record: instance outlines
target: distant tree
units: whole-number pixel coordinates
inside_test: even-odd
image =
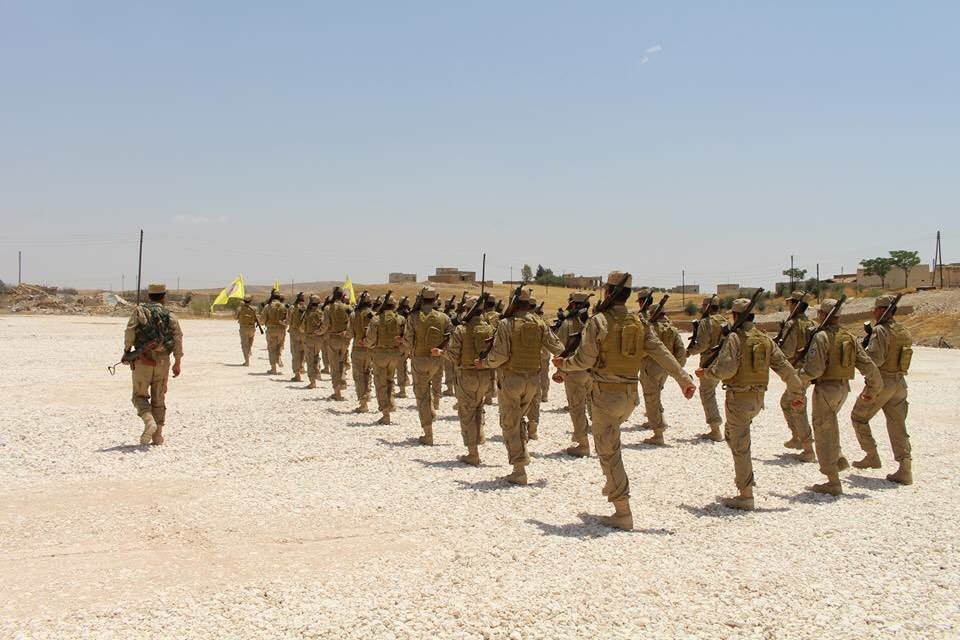
[[[807,271],[806,269],[794,268],[790,268],[792,269],[787,269],[782,272],[782,275],[789,277],[793,281],[801,281],[805,278]]]
[[[894,264],[891,258],[877,257],[876,258],[864,259],[860,263],[864,270],[864,274],[870,276],[878,276],[881,280],[881,288],[885,288],[885,277]]]
[[[889,251],[891,257],[890,259],[892,267],[901,268],[904,272],[904,287],[907,287],[909,273],[912,268],[920,264],[920,260],[919,253],[915,251],[899,250]]]
[[[696,304],[692,302],[686,304],[684,308],[684,312],[689,316],[693,316],[693,315],[697,314],[698,310],[699,310]]]
[[[538,264],[537,268],[536,269],[534,278],[537,280],[543,276],[546,270],[541,264]]]
[[[530,283],[533,279],[533,271],[530,265],[524,264],[521,269],[521,279],[524,284]]]

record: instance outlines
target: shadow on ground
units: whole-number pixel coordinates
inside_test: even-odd
[[[544,535],[583,539],[598,538],[613,534],[673,535],[676,531],[662,528],[650,529],[635,529],[631,531],[624,531],[604,526],[598,521],[598,516],[582,512],[578,514],[579,522],[556,525],[533,519],[526,520],[526,522],[539,528]]]

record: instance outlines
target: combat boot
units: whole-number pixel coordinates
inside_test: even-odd
[[[752,511],[755,507],[754,497],[751,495],[739,495],[734,497],[722,498],[721,503],[728,508],[746,511]]]
[[[144,425],[144,429],[140,437],[140,445],[147,445],[151,444],[153,435],[157,429],[157,425],[152,415],[148,412],[141,415]]]
[[[376,423],[382,425],[388,425],[392,424],[390,414],[389,412],[384,412],[382,416]]]
[[[866,452],[864,458],[858,461],[852,463],[852,467],[859,469],[877,469],[881,468],[881,461],[876,449]]]
[[[394,397],[399,398],[407,398],[407,395],[405,387],[402,387],[395,395]]]
[[[527,485],[528,483],[527,475],[525,471],[525,465],[520,464],[518,465],[514,465],[514,469],[512,473],[504,477],[504,478],[508,483],[518,485]]]
[[[308,385],[305,387],[303,388],[308,389],[315,389],[317,386],[315,381],[310,381]]]
[[[365,401],[361,401],[358,407],[352,412],[360,414],[368,412],[368,403]]]
[[[301,374],[296,374],[289,380],[293,382],[298,382],[302,381]]]
[[[162,434],[163,426],[158,424],[156,430],[152,436],[152,445],[161,445],[165,442]]]
[[[849,469],[850,465],[847,459],[842,455],[837,459],[837,467],[838,471],[844,471]]]
[[[588,439],[585,438],[581,441],[577,441],[577,445],[566,448],[565,451],[568,455],[575,457],[590,457],[590,448]]]
[[[418,438],[420,444],[430,446],[434,445],[433,438],[433,434],[432,425],[427,425],[423,427],[424,434]]]
[[[530,422],[527,426],[527,440],[538,440],[538,423]]]
[[[250,366],[250,362],[249,359],[245,359],[244,363],[243,364],[244,367],[248,367]]]
[[[817,458],[812,446],[808,444],[803,449],[800,453],[794,455],[795,459],[802,462],[809,463],[817,462]]]
[[[710,425],[710,432],[702,434],[699,437],[702,439],[710,440],[714,442],[720,442],[724,440],[723,434],[720,429],[720,425]]]
[[[800,450],[803,449],[803,445],[797,437],[793,436],[788,440],[783,443],[783,446],[788,449]]]
[[[615,513],[611,516],[600,516],[598,521],[605,526],[622,530],[629,531],[633,529],[633,520],[628,499],[620,499],[614,501]]]
[[[811,491],[818,493],[834,496],[839,496],[843,493],[841,484],[839,478],[835,481],[829,480],[826,483],[816,484],[811,487]]]
[[[473,466],[478,466],[482,463],[479,455],[477,446],[473,445],[474,446],[468,446],[468,454],[458,456],[459,461],[465,464]]]
[[[324,374],[330,374],[330,370],[329,367],[325,366],[323,367],[322,367],[319,373]]]
[[[272,368],[267,371],[267,374],[272,375],[277,375],[278,373],[277,369],[276,368]]]
[[[910,485],[913,483],[912,472],[912,459],[904,459],[900,461],[898,470],[895,472],[886,476],[888,481],[904,485]]]
[[[451,397],[455,395],[455,393],[453,389],[449,387],[446,387],[443,392],[442,395],[446,397]]]
[[[658,446],[664,446],[665,444],[663,434],[664,430],[660,428],[653,428],[653,435],[643,440],[643,443]]]
[[[330,395],[328,399],[335,401],[344,401],[345,399],[342,395],[341,390],[336,388],[334,392],[331,396]]]

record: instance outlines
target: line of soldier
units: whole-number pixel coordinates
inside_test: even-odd
[[[632,529],[629,483],[621,455],[621,427],[639,404],[639,382],[653,435],[644,442],[661,446],[666,425],[659,396],[667,376],[674,378],[687,400],[697,392],[694,381],[682,368],[687,355],[700,354],[700,396],[709,430],[703,437],[713,441],[726,440],[732,454],[737,495],[723,500],[728,508],[754,509],[750,424],[762,408],[771,368],[788,386],[781,403],[792,437],[784,445],[801,450],[800,461],[818,461],[827,481],[811,489],[834,496],[842,494],[839,473],[849,465],[840,451],[837,415],[846,399],[856,369],[867,381],[853,408],[852,421],[865,458],[852,464],[859,469],[882,466],[868,421],[882,409],[898,469],[886,479],[902,484],[912,484],[911,453],[905,422],[908,407],[906,380],[912,354],[910,333],[895,320],[896,298],[884,295],[875,300],[875,323],[862,343],[839,324],[839,301],[828,299],[821,302],[817,325],[803,316],[803,292],[790,296],[790,315],[775,340],[753,324],[753,300],[734,300],[731,325],[724,323],[716,296],[707,297],[687,349],[660,305],[649,311],[649,292],[640,291],[641,312],[627,311],[633,281],[629,273],[611,272],[602,297],[590,312],[589,293],[572,293],[566,310],[551,328],[530,290],[518,286],[505,307],[488,295],[462,297],[460,305],[441,310],[435,289],[424,287],[412,306],[388,293],[374,301],[363,291],[354,308],[337,287],[325,302],[314,294],[287,308],[276,291],[258,315],[249,297],[237,312],[245,365],[249,365],[253,331],[261,321],[266,324],[271,373],[279,370],[284,331],[303,334],[301,346],[291,345],[296,380],[305,359],[311,388],[316,386],[321,356],[328,363],[334,390],[331,400],[344,400],[345,374],[352,359],[359,412],[368,411],[371,372],[382,424],[390,424],[399,372],[409,358],[423,445],[432,445],[445,365],[453,377],[447,381],[455,396],[466,453],[458,458],[465,464],[479,465],[484,433],[484,407],[498,394],[500,426],[512,471],[505,479],[512,484],[527,484],[528,442],[537,438],[540,402],[544,401],[550,357],[565,388],[575,443],[565,451],[575,457],[590,456],[589,433],[606,480],[602,492],[614,506],[614,515],[600,517],[603,524],[620,529]],[[175,356],[174,375],[179,375],[183,336],[176,318],[163,307],[164,285],[151,285],[149,302],[133,312],[125,334],[125,349],[142,352],[133,365],[133,402],[145,424],[140,444],[161,444],[169,354]],[[812,429],[806,416],[806,388],[814,383]],[[726,392],[724,425],[717,406],[716,387],[721,384]]]

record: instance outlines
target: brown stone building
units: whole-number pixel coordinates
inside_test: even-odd
[[[476,271],[463,271],[457,268],[443,267],[437,267],[434,275],[428,276],[428,281],[436,283],[456,283],[467,282],[472,283],[476,282]]]

